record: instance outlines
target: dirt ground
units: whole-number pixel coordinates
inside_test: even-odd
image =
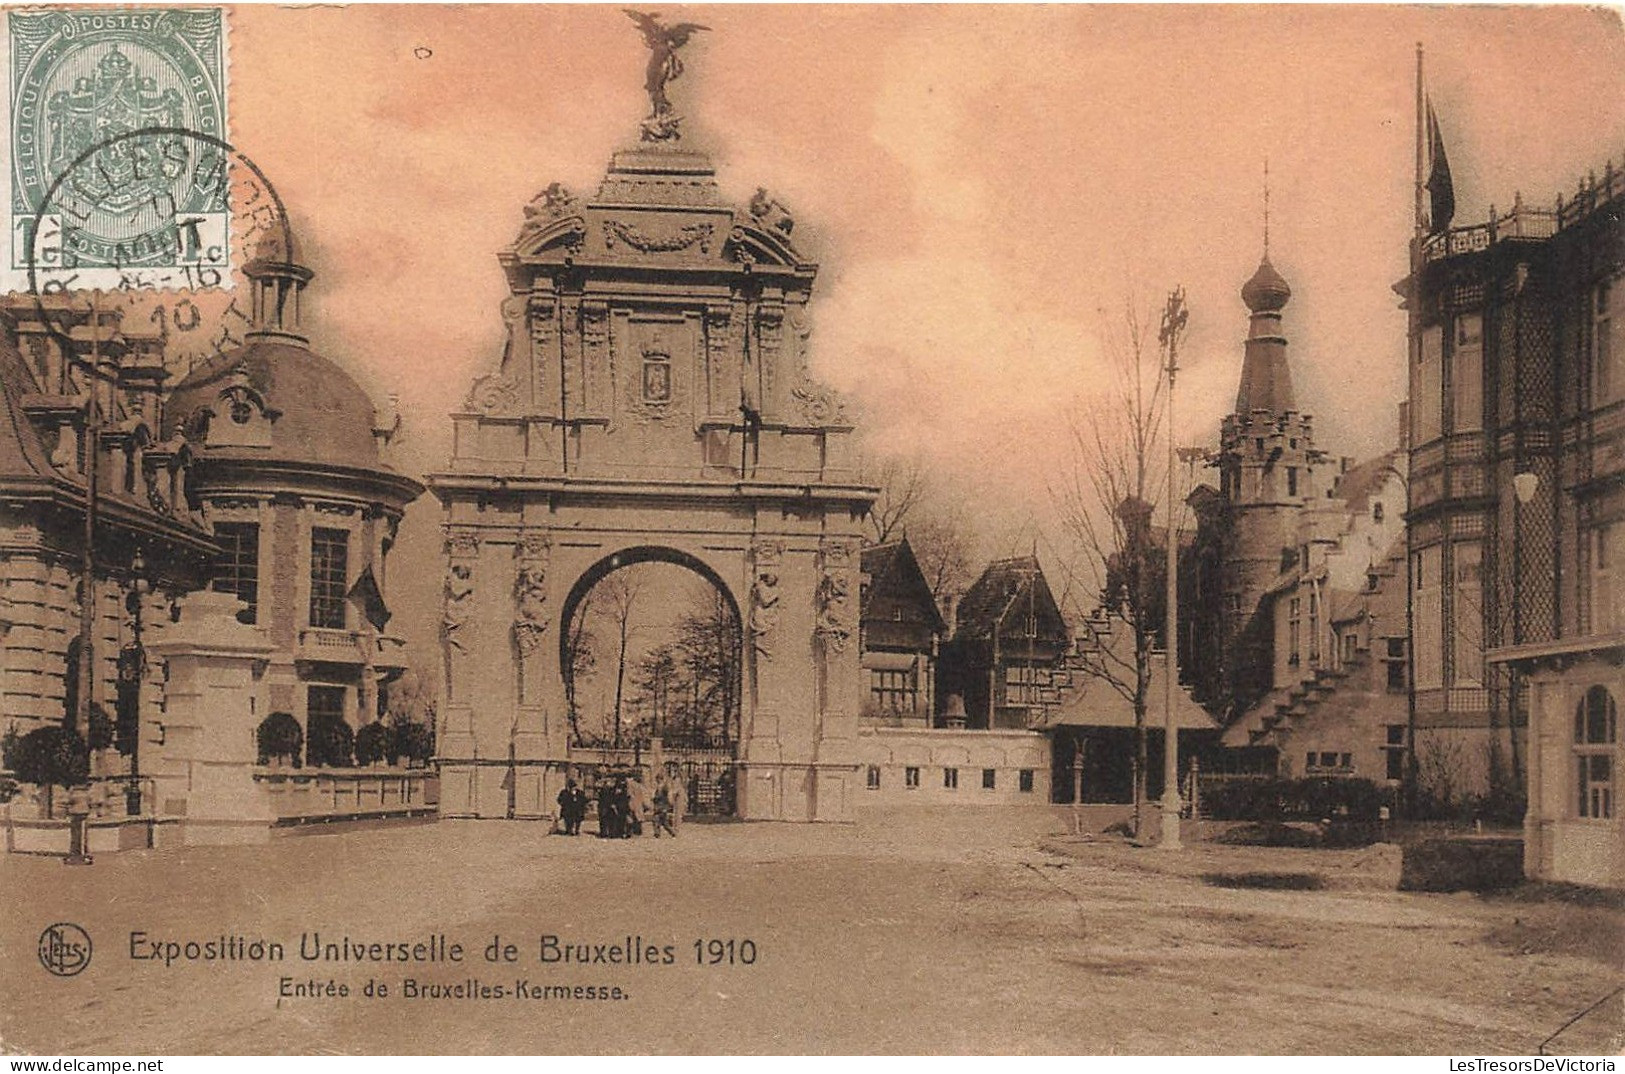
[[[49,859],[1,855],[0,1048],[40,1053],[885,1052],[1278,1053],[1531,1053],[1567,1020],[1625,982],[1625,913],[1616,901],[1578,902],[1538,889],[1497,897],[1397,893],[1393,848],[1329,851],[1228,847],[1193,841],[1178,854],[1068,836],[1064,810],[992,808],[867,812],[856,826],[686,825],[679,840],[613,842],[549,836],[543,824],[472,822],[281,838],[266,846],[121,853],[79,870]],[[324,941],[415,941],[437,932],[466,948],[463,963],[322,963],[299,959],[300,933],[319,931]],[[284,962],[134,960],[130,932],[181,942],[235,935],[283,942]],[[43,929],[63,920],[83,927],[96,945],[89,967],[71,978],[48,974],[36,952]],[[1556,1038],[1558,1053],[1618,1052],[1625,1009],[1617,998]],[[671,948],[675,964],[541,963],[542,936],[608,956],[610,946]],[[533,998],[541,985],[620,988],[623,999]],[[734,940],[734,964],[695,965],[694,940]],[[350,989],[347,997],[278,996],[309,980]],[[453,988],[452,997],[405,998],[405,979]],[[485,961],[494,935],[515,943],[515,963]],[[511,995],[483,999],[454,992],[485,986]],[[388,998],[364,995],[369,979],[390,986]],[[755,962],[741,965],[744,939],[755,945]]]

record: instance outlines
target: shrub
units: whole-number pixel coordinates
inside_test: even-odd
[[[307,758],[312,766],[349,767],[354,764],[354,734],[342,718],[330,715],[312,714],[309,719],[307,746]]]
[[[275,759],[289,760],[296,768],[301,763],[304,735],[296,719],[288,712],[274,712],[260,723],[256,731],[259,764],[264,765]]]
[[[89,774],[89,756],[86,744],[73,729],[57,724],[34,729],[21,737],[13,751],[12,767],[17,780],[38,785],[70,787],[85,783]]]
[[[1377,822],[1382,806],[1390,804],[1390,794],[1369,780],[1356,778],[1313,777],[1301,779],[1256,779],[1220,781],[1203,787],[1204,812],[1215,820],[1277,821],[1290,820],[1317,822],[1323,820],[1359,823]]]
[[[368,765],[388,759],[392,736],[389,728],[381,722],[376,721],[362,727],[355,736],[354,747],[356,762],[361,765]]]
[[[93,702],[90,707],[88,745],[91,750],[101,750],[113,747],[115,740],[115,725],[105,708],[99,703]]]

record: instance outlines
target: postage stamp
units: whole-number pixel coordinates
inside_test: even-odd
[[[7,14],[10,182],[5,270],[8,284],[15,290],[39,288],[41,275],[71,274],[72,289],[127,287],[134,269],[145,286],[198,286],[198,273],[206,268],[220,285],[230,284],[230,157],[222,148],[227,131],[226,56],[223,11],[217,8],[13,11]]]

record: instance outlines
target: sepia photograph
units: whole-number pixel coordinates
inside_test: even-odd
[[[1209,4],[183,5],[3,5],[5,159],[0,203],[0,1051],[9,1056],[935,1055],[1585,1057],[1497,1069],[1613,1071],[1625,1028],[1625,20],[1619,7]]]

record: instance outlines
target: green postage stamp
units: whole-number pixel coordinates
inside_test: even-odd
[[[220,8],[136,8],[132,9],[33,9],[8,12],[6,40],[9,100],[8,243],[4,265],[8,290],[219,286],[229,283],[231,253],[224,18]]]

